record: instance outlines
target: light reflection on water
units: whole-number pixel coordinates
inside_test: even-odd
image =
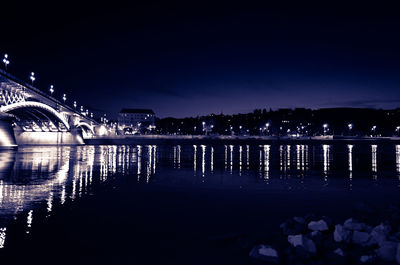
[[[10,220],[21,214],[26,218],[26,233],[30,232],[35,222],[35,205],[45,204],[46,217],[50,216],[56,205],[63,205],[68,200],[73,201],[85,195],[94,193],[91,187],[102,183],[107,184],[107,180],[111,177],[125,176],[132,177],[137,183],[148,184],[156,183],[160,184],[202,185],[238,187],[251,186],[266,189],[279,187],[286,190],[317,189],[321,190],[329,186],[345,191],[351,191],[359,186],[369,187],[378,183],[382,187],[400,187],[400,145],[389,145],[383,146],[362,144],[358,145],[230,145],[194,145],[159,146],[155,145],[113,146],[43,147],[22,147],[18,151],[8,150],[0,151],[0,248],[5,247],[7,226]]]

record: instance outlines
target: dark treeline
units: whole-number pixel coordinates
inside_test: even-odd
[[[244,135],[306,135],[310,136],[319,135],[343,135],[362,136],[366,135],[379,136],[388,136],[399,135],[400,123],[400,108],[391,110],[352,108],[328,108],[315,110],[302,108],[294,109],[282,109],[276,110],[256,109],[252,113],[231,115],[217,114],[211,114],[207,116],[184,118],[163,118],[156,121],[157,132],[161,134],[181,134],[185,135],[189,134]]]

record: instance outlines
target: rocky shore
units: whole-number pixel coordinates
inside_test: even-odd
[[[271,244],[257,244],[250,251],[249,256],[260,263],[273,264],[400,264],[400,208],[391,206],[388,210],[389,214],[387,218],[377,223],[370,223],[366,220],[362,222],[350,217],[342,223],[334,224],[330,218],[326,216],[317,216],[313,214],[309,214],[304,216],[296,216],[287,220],[280,225],[281,234],[286,238],[286,245],[278,247]]]

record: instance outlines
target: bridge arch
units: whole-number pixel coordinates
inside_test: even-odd
[[[55,123],[59,122],[67,129],[65,130],[70,130],[70,126],[66,118],[66,117],[50,106],[40,102],[34,101],[24,101],[2,106],[0,107],[0,111],[7,113],[12,114],[19,119],[24,121],[41,122],[46,122]]]
[[[81,121],[77,123],[76,126],[77,127],[79,127],[87,133],[88,130],[92,135],[95,135],[95,133],[93,128],[94,127],[89,124],[85,122]]]

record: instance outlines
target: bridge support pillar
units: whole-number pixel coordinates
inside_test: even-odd
[[[16,148],[17,144],[12,124],[12,117],[5,113],[0,112],[0,148]]]

